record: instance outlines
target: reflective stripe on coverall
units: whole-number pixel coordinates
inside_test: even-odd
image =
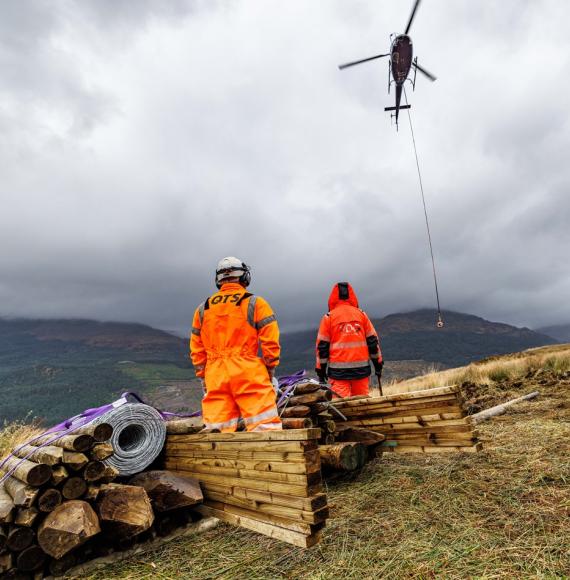
[[[190,343],[191,357],[197,376],[205,379],[206,394],[202,402],[203,418],[206,427],[227,432],[235,431],[241,415],[248,431],[258,431],[282,428],[277,409],[275,393],[266,367],[273,368],[278,365],[280,353],[279,330],[275,316],[270,306],[263,298],[251,295],[238,283],[228,283],[195,310]],[[257,357],[260,346],[263,359]]]
[[[368,394],[368,385],[371,372],[370,362],[371,360],[376,370],[382,362],[382,354],[380,348],[378,335],[367,314],[358,307],[358,299],[349,283],[340,283],[334,285],[329,298],[329,311],[322,319],[317,337],[316,354],[316,369],[326,369],[332,387],[341,396],[346,396]]]

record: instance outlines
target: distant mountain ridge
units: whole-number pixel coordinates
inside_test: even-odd
[[[11,336],[29,337],[44,342],[57,341],[98,348],[145,352],[169,352],[180,348],[182,339],[164,331],[139,323],[104,322],[86,319],[0,319],[0,338]]]
[[[489,321],[477,316],[450,311],[444,313],[445,325],[442,329],[435,328],[436,319],[433,310],[423,309],[405,313],[392,314],[380,319],[373,318],[373,322],[380,334],[383,353],[387,360],[420,360],[442,364],[446,366],[458,366],[495,354],[504,354],[538,346],[556,343],[555,339],[527,328],[521,328],[506,324]],[[308,365],[314,366],[314,345],[316,330],[283,335],[284,360],[293,359],[299,364],[303,361]]]
[[[543,334],[547,335],[561,342],[568,343],[570,342],[570,324],[563,324],[557,325],[549,326],[537,329],[536,331]]]

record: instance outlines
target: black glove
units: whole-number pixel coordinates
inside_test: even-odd
[[[375,369],[375,373],[378,378],[379,382],[380,382],[382,375],[383,368],[384,364],[384,362],[378,362],[377,360],[373,360],[373,364]]]
[[[316,368],[315,370],[320,382],[325,383],[327,382],[327,372],[326,374],[327,369],[326,365],[324,365],[320,368]]]

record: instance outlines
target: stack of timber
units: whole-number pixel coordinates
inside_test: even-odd
[[[312,380],[308,380],[297,383],[290,395],[280,406],[279,411],[284,429],[299,429],[317,427],[321,429],[321,436],[319,443],[329,445],[335,442],[335,435],[336,427],[333,415],[330,411],[330,402],[332,398],[332,392],[321,384]]]
[[[466,411],[462,395],[458,386],[444,387],[378,397],[362,397],[336,400],[332,403],[348,420],[342,423],[344,428],[363,428],[383,434],[386,438],[385,449],[397,452],[441,453],[458,451],[469,452],[477,452],[482,448],[477,439],[478,435]]]
[[[40,578],[50,575],[61,575],[77,564],[130,546],[140,539],[147,540],[162,536],[200,516],[190,514],[188,510],[203,499],[199,484],[164,472],[150,472],[137,475],[128,485],[113,483],[118,473],[116,469],[106,466],[102,461],[113,454],[113,448],[108,442],[113,430],[106,424],[101,424],[60,438],[52,442],[54,434],[48,434],[14,450],[13,455],[4,464],[0,477],[11,473],[0,486],[0,578]]]
[[[166,468],[180,475],[195,477],[201,483],[205,501],[196,509],[205,516],[213,516],[222,520],[301,547],[311,547],[319,541],[328,515],[327,498],[322,485],[320,456],[318,448],[319,428],[278,431],[235,433],[168,434],[164,457]]]
[[[332,397],[332,392],[313,380],[307,380],[296,384],[291,396],[283,403],[279,411],[285,429],[292,428],[305,428],[313,426],[321,428],[321,436],[319,440],[319,451],[325,476],[338,471],[354,471],[362,468],[367,461],[379,455],[379,445],[385,440],[383,435],[366,429],[362,427],[351,427],[344,424],[343,417],[331,403]]]

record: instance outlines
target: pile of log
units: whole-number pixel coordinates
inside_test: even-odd
[[[342,422],[342,428],[362,428],[383,434],[387,440],[382,444],[387,451],[404,452],[442,453],[458,451],[467,452],[478,452],[482,446],[477,440],[478,435],[466,410],[463,397],[458,386],[444,387],[378,397],[361,397],[336,400],[332,403],[348,420]]]
[[[323,445],[330,445],[334,443],[336,427],[334,416],[330,411],[330,402],[332,398],[332,392],[316,382],[308,380],[296,384],[290,396],[280,406],[279,411],[284,429],[297,429],[317,427],[321,429],[321,436],[318,442]]]
[[[180,433],[168,435],[164,455],[164,466],[175,473],[196,478],[200,482],[204,496],[204,503],[196,509],[206,516],[213,516],[222,520],[301,547],[311,547],[319,541],[329,513],[321,476],[321,464],[317,441],[320,436],[320,429],[294,429],[279,431],[236,433],[214,433],[184,434]]]
[[[14,450],[14,455],[5,462],[0,477],[12,472],[0,486],[0,578],[41,578],[47,575],[61,575],[76,564],[129,547],[139,539],[147,541],[167,534],[177,527],[187,525],[193,517],[188,510],[202,499],[199,483],[161,472],[149,472],[136,475],[127,485],[115,483],[117,470],[102,463],[114,453],[108,441],[113,431],[107,424],[100,424],[63,437],[44,447],[38,447],[54,438],[54,434],[46,434],[29,445]]]

